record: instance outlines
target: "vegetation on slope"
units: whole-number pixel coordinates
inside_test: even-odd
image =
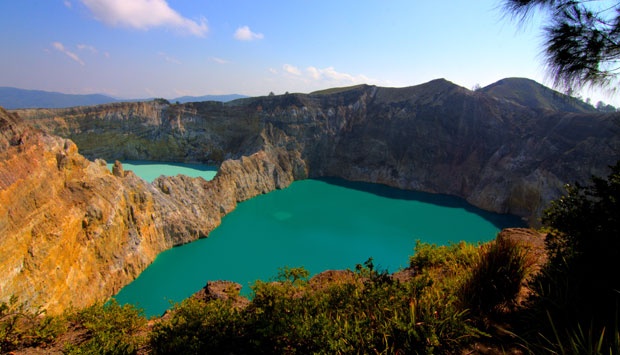
[[[526,249],[509,239],[499,238],[493,242],[478,246],[462,243],[446,246],[418,243],[407,270],[391,275],[375,268],[371,260],[329,281],[308,277],[308,272],[301,268],[284,268],[274,282],[258,282],[254,285],[252,302],[242,306],[236,301],[240,296],[233,291],[225,298],[208,301],[193,297],[176,305],[172,311],[161,318],[148,321],[134,308],[112,302],[52,318],[20,312],[16,300],[0,307],[0,351],[5,352],[26,347],[38,346],[47,352],[115,354],[152,353],[156,354],[247,353],[291,354],[296,353],[399,353],[436,354],[486,350],[531,353],[581,354],[618,354],[620,334],[618,330],[618,253],[620,186],[620,164],[616,164],[608,179],[594,178],[591,186],[570,186],[568,195],[554,202],[546,212],[544,220],[548,230],[546,245],[549,258],[537,277],[530,278],[533,265]],[[524,285],[528,281],[529,298],[523,298]]]
[[[477,289],[475,285],[466,284],[481,281],[468,275],[495,249],[462,243],[441,247],[418,243],[415,254],[411,258],[411,270],[404,276],[396,277],[376,269],[371,260],[331,282],[314,282],[308,279],[308,272],[301,268],[284,268],[275,282],[258,282],[254,285],[252,301],[245,307],[235,307],[236,294],[226,300],[205,301],[194,297],[177,304],[169,314],[156,321],[152,329],[146,327],[146,319],[131,306],[120,306],[114,302],[104,305],[98,305],[54,319],[59,325],[52,337],[41,339],[36,343],[3,342],[3,351],[34,345],[52,348],[60,346],[59,351],[74,354],[94,353],[117,354],[130,354],[148,351],[156,354],[255,353],[453,353],[477,340],[489,338],[481,326],[479,314],[470,312],[466,307],[467,302],[462,290]],[[54,344],[53,337],[73,339],[66,345]],[[12,334],[20,334],[36,327],[11,329]],[[71,337],[64,336],[68,331],[79,334]]]
[[[548,344],[544,349],[563,354],[599,353],[620,354],[620,273],[620,178],[620,162],[611,167],[611,173],[607,179],[593,177],[591,186],[568,186],[568,194],[553,202],[543,217],[544,224],[550,228],[545,242],[550,259],[532,286],[536,294],[530,309],[531,317],[541,320],[539,329],[534,329],[534,342]]]

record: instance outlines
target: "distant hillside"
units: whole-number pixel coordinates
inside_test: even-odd
[[[502,101],[512,102],[525,107],[538,110],[546,110],[562,112],[587,113],[597,111],[594,107],[574,98],[555,91],[530,79],[524,78],[507,78],[477,90]],[[88,106],[108,103],[121,102],[150,101],[154,98],[134,99],[120,99],[100,94],[82,95],[77,95],[37,90],[28,90],[9,87],[0,87],[0,106],[9,109],[32,108],[63,108],[79,106]],[[213,101],[226,102],[249,97],[237,94],[221,95],[185,96],[169,99],[170,103],[180,103]],[[332,88],[311,93],[311,95],[326,95],[366,88],[368,85],[357,85],[352,87]],[[433,81],[437,85],[442,82],[450,83],[444,80]],[[401,94],[409,90],[400,90]]]
[[[28,90],[9,87],[0,87],[0,106],[8,109],[31,108],[61,108],[79,106],[95,105],[115,102],[119,102],[120,100],[101,94],[79,95],[61,93],[36,90]]]
[[[184,96],[180,97],[170,100],[172,102],[186,103],[189,102],[195,102],[212,101],[227,102],[243,98],[247,98],[248,96],[236,94],[231,94],[227,95],[216,95],[194,96]]]
[[[594,107],[585,103],[582,101],[555,91],[530,79],[522,78],[507,78],[480,89],[479,91],[500,99],[511,101],[520,105],[534,109],[540,109],[565,112],[572,112],[583,113],[596,111]]]
[[[37,108],[63,108],[79,106],[87,106],[118,102],[150,101],[153,98],[137,99],[119,99],[100,94],[80,95],[68,94],[38,90],[29,90],[10,87],[0,87],[0,105],[6,109]],[[235,94],[229,95],[184,96],[169,100],[173,102],[185,103],[190,102],[215,101],[226,102],[241,98],[246,98],[246,96]]]

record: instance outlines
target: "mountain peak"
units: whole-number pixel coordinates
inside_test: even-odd
[[[315,91],[310,93],[310,95],[322,95],[333,94],[351,91],[357,90],[364,89],[368,88],[370,86],[367,84],[360,84],[356,85],[343,87],[337,87],[331,88]]]
[[[535,109],[556,111],[569,112],[595,112],[594,108],[577,99],[551,89],[531,79],[514,77],[500,80],[481,89],[479,91],[501,100],[511,101],[520,105]]]

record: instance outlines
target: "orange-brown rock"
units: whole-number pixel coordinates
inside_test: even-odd
[[[144,192],[146,183],[132,175],[127,182],[112,175],[103,162],[91,162],[79,155],[75,144],[68,140],[48,135],[18,124],[15,116],[9,116],[3,109],[0,114],[5,122],[9,119],[20,129],[13,137],[14,144],[3,145],[0,162],[0,299],[5,300],[13,294],[32,305],[40,305],[52,312],[56,312],[71,305],[81,307],[106,297],[134,278],[159,252],[173,246],[155,226],[149,222],[154,211],[153,198]]]
[[[200,290],[191,297],[201,301],[207,302],[215,300],[231,301],[233,306],[240,309],[247,307],[250,302],[246,297],[240,296],[240,291],[243,285],[230,281],[218,281],[209,281],[204,288]]]
[[[82,307],[111,296],[137,276],[163,250],[204,237],[219,224],[223,215],[231,211],[238,202],[289,184],[294,180],[290,159],[261,151],[237,161],[226,162],[214,180],[208,181],[181,176],[158,179],[150,185],[116,163],[114,175],[108,170],[104,161],[91,162],[80,155],[76,146],[72,141],[43,133],[22,123],[17,116],[0,108],[0,227],[0,302],[15,294],[32,306],[42,306],[54,314],[71,306]],[[288,164],[279,164],[281,158]]]

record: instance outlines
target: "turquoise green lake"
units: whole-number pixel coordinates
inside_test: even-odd
[[[470,242],[486,241],[494,238],[499,230],[506,227],[523,226],[522,222],[514,216],[493,214],[473,207],[460,199],[448,196],[398,190],[381,185],[349,182],[337,179],[295,181],[289,188],[259,196],[239,204],[207,238],[163,252],[136,280],[121,290],[115,297],[120,304],[131,303],[143,308],[147,316],[160,315],[171,306],[171,302],[178,302],[198,291],[210,280],[232,280],[243,285],[242,294],[251,294],[250,286],[256,279],[267,280],[273,279],[281,267],[305,267],[312,275],[328,269],[352,269],[372,256],[375,267],[392,272],[407,266],[409,257],[412,253],[416,240],[443,245],[464,240]]]
[[[155,163],[151,161],[122,161],[122,163],[124,170],[131,170],[143,179],[149,182],[153,182],[158,177],[162,175],[167,176],[175,176],[180,174],[192,177],[201,177],[207,180],[211,180],[215,177],[218,168],[215,166],[204,165],[200,164],[159,162]],[[112,170],[113,162],[107,164],[108,168]]]

